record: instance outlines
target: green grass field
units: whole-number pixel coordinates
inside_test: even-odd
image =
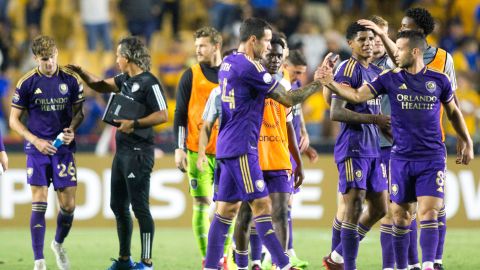
[[[109,258],[116,257],[118,250],[117,236],[114,227],[102,229],[73,228],[65,244],[74,270],[97,270],[106,269],[110,264]],[[200,270],[200,260],[191,231],[183,228],[157,228],[153,249],[155,270],[191,269]],[[447,242],[445,249],[444,263],[447,270],[480,269],[480,229],[448,229]],[[0,269],[13,270],[33,269],[33,263],[29,231],[25,229],[8,229],[2,228],[0,232]],[[321,258],[329,251],[330,243],[330,229],[297,229],[294,233],[294,242],[296,251],[299,257],[310,262],[310,269],[321,269]],[[381,254],[378,230],[373,230],[361,244],[358,262],[358,270],[368,270],[381,269]],[[56,269],[55,261],[49,245],[55,231],[47,230],[45,253],[48,269]],[[140,252],[140,247],[137,227],[135,227],[132,243],[132,251],[134,259],[138,260],[138,256]]]

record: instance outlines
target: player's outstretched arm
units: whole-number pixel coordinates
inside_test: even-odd
[[[278,102],[287,107],[291,107],[292,106],[300,103],[307,99],[311,95],[317,91],[321,89],[322,85],[319,81],[314,81],[294,91],[287,91],[284,86],[279,83],[268,95],[268,97],[273,99]]]
[[[199,139],[198,156],[196,165],[199,170],[203,171],[204,166],[207,162],[206,151],[206,147],[208,144],[209,140],[215,121],[210,121],[204,120],[203,124],[200,130]]]
[[[120,91],[116,85],[114,81],[114,78],[102,79],[99,78],[92,74],[87,71],[83,70],[80,66],[76,65],[68,64],[70,65],[65,66],[70,69],[79,75],[86,84],[96,92],[105,93],[119,92]]]
[[[473,143],[471,138],[468,132],[464,119],[460,110],[457,106],[453,100],[444,105],[446,114],[449,119],[459,138],[463,141],[461,147],[457,147],[457,157],[456,164],[467,164],[474,158],[473,147]]]

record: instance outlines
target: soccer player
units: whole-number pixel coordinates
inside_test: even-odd
[[[221,35],[214,27],[202,27],[194,33],[197,62],[183,73],[178,86],[174,123],[174,129],[177,140],[177,148],[175,152],[175,164],[183,172],[187,172],[189,183],[190,194],[194,199],[192,222],[192,227],[202,259],[206,256],[207,236],[210,223],[209,218],[209,207],[212,201],[212,192],[215,163],[215,157],[216,139],[218,131],[218,124],[215,124],[212,138],[206,147],[207,161],[201,171],[196,168],[198,153],[199,132],[202,125],[201,115],[212,89],[218,86],[218,71],[222,59],[221,55],[222,39]],[[224,258],[230,243],[231,237],[227,237],[224,252]],[[223,262],[226,263],[226,257]]]
[[[427,45],[427,48],[424,53],[424,63],[430,68],[447,74],[450,80],[453,92],[457,89],[456,77],[454,67],[453,58],[448,52],[443,49]],[[433,17],[428,10],[421,8],[412,8],[407,10],[401,24],[400,31],[413,30],[422,32],[426,36],[433,32],[435,26],[435,22]],[[439,232],[439,239],[435,259],[435,270],[443,270],[443,250],[446,233],[446,219],[445,206],[443,206],[438,216]],[[359,23],[363,24],[375,31],[381,38],[390,56],[393,57],[396,49],[395,43],[388,37],[387,32],[383,31],[373,23],[365,20],[360,20]],[[409,250],[409,265],[415,267],[419,267],[418,260],[418,255],[416,245]],[[414,214],[411,229],[411,239],[416,241],[417,237],[417,224]],[[457,148],[462,148],[463,142],[457,137]],[[454,94],[454,99],[458,107],[458,102]],[[412,205],[413,209],[417,205]]]
[[[341,128],[335,144],[334,154],[339,172],[339,184],[338,189],[344,201],[344,213],[340,221],[337,216],[336,222],[340,223],[340,235],[334,233],[333,238],[337,245],[328,257],[324,257],[324,265],[329,269],[342,269],[342,263],[345,269],[352,270],[356,269],[356,259],[358,251],[359,242],[376,222],[384,216],[387,210],[388,193],[387,188],[387,177],[384,164],[381,164],[377,125],[382,128],[389,126],[389,117],[380,114],[380,99],[375,98],[359,104],[352,104],[335,95],[332,95],[330,116],[332,120],[341,122]],[[374,36],[373,31],[355,22],[349,25],[346,32],[347,41],[352,50],[352,57],[342,62],[335,73],[335,81],[340,84],[358,88],[364,84],[373,81],[382,70],[371,63],[373,54]],[[367,210],[363,211],[362,206],[366,198],[367,202]]]
[[[265,100],[265,104],[258,145],[258,150],[260,166],[272,203],[272,219],[276,235],[285,251],[287,251],[289,234],[288,211],[288,205],[294,184],[297,188],[303,181],[303,166],[296,140],[295,133],[291,120],[291,115],[287,119],[287,108],[276,101],[269,98]],[[246,202],[242,202],[246,207],[241,207],[237,217],[235,232],[236,252],[236,262],[240,269],[246,269],[248,266],[248,236],[249,226],[251,219],[251,211]],[[271,50],[267,53],[266,58],[261,60],[262,64],[271,75],[286,87],[290,88],[290,83],[278,72],[282,64],[284,43],[275,33],[270,43],[271,43]],[[290,159],[290,153],[298,165],[293,172]],[[252,264],[259,268],[258,262],[257,258],[253,258],[256,262]],[[292,260],[291,261],[293,266],[298,267]]]
[[[455,103],[450,80],[445,74],[428,68],[423,61],[423,53],[428,48],[424,35],[417,31],[403,31],[397,36],[395,58],[398,68],[385,71],[374,81],[355,90],[349,87],[333,82],[331,69],[324,65],[317,70],[317,75],[329,89],[353,103],[363,102],[381,94],[387,94],[390,100],[392,120],[393,144],[391,155],[391,193],[393,220],[393,240],[397,269],[402,270],[407,269],[407,255],[410,238],[408,234],[412,214],[409,210],[409,203],[418,201],[418,218],[420,222],[420,245],[422,249],[422,269],[427,270],[433,270],[439,235],[438,226],[438,215],[443,205],[446,162],[446,151],[442,139],[440,112],[442,103],[447,115],[459,137],[464,143],[462,148],[457,149],[457,163],[468,164],[473,157],[473,146],[462,115]]]
[[[77,75],[70,70],[57,64],[58,51],[54,39],[48,36],[37,36],[32,43],[32,50],[37,67],[28,72],[18,81],[12,102],[10,116],[10,127],[25,139],[24,150],[27,156],[27,182],[31,185],[32,203],[32,210],[30,224],[35,270],[41,270],[46,269],[43,251],[46,226],[45,221],[45,214],[47,207],[48,188],[52,182],[56,191],[60,209],[57,218],[57,227],[54,240],[50,243],[56,258],[58,269],[70,269],[70,263],[63,246],[64,241],[70,231],[74,216],[76,187],[77,183],[76,168],[73,154],[76,149],[74,138],[74,132],[83,119],[82,105],[84,100],[83,87]],[[52,145],[52,141],[63,131],[63,143],[56,147]],[[28,122],[26,127],[21,120],[26,111],[28,115]]]
[[[293,92],[287,92],[284,87],[273,78],[257,60],[263,58],[270,48],[270,41],[272,37],[271,26],[262,19],[254,18],[244,20],[240,28],[240,44],[237,52],[225,58],[220,68],[219,79],[221,91],[222,113],[216,153],[217,165],[215,176],[218,180],[218,191],[216,195],[216,212],[209,231],[205,270],[217,269],[217,264],[222,255],[223,244],[228,230],[240,206],[240,201],[248,201],[251,207],[257,231],[263,244],[267,247],[272,256],[272,261],[281,269],[290,269],[289,258],[284,252],[274,232],[271,219],[271,202],[268,195],[268,191],[259,166],[258,155],[258,143],[265,98],[270,97],[288,107],[301,102],[320,88],[321,84],[315,81]]]
[[[167,121],[167,111],[166,100],[160,82],[150,71],[150,55],[146,47],[141,40],[135,37],[126,37],[119,42],[116,53],[116,61],[122,73],[112,78],[100,79],[78,66],[68,65],[84,80],[87,85],[97,92],[106,93],[115,93],[126,96],[137,102],[144,104],[146,109],[144,116],[132,120],[120,119],[115,121],[121,125],[117,128],[116,139],[116,151],[112,166],[111,185],[111,195],[110,206],[116,218],[118,239],[120,243],[119,258],[112,263],[109,270],[124,269],[153,269],[152,254],[154,231],[154,224],[149,207],[149,199],[150,177],[154,163],[154,135],[152,127]],[[131,239],[133,226],[129,208],[130,204],[139,224],[141,243],[141,257],[139,263],[134,263],[130,257]],[[137,136],[139,131],[149,136]]]

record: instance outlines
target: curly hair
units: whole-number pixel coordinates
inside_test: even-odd
[[[44,57],[50,57],[54,55],[56,51],[57,48],[54,39],[49,36],[42,35],[35,37],[32,43],[32,52],[35,56]]]
[[[144,71],[149,71],[151,64],[151,57],[147,47],[145,45],[139,38],[135,37],[127,37],[122,39],[119,43],[120,47],[120,54],[124,57],[130,62],[134,63]]]
[[[199,29],[195,31],[194,35],[193,35],[195,39],[203,37],[209,37],[210,39],[210,43],[215,45],[220,44],[221,47],[222,43],[222,36],[214,27],[208,26],[204,26],[206,27],[199,28]]]
[[[433,32],[435,24],[434,19],[428,10],[427,10],[423,8],[411,8],[406,11],[405,16],[410,18],[414,20],[415,24],[421,29],[423,30],[424,35],[428,35]]]

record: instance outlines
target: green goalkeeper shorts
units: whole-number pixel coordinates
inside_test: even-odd
[[[198,157],[198,153],[189,150],[187,151],[188,173],[189,187],[190,193],[192,197],[212,197],[213,193],[214,174],[215,164],[215,155],[207,155],[207,162],[204,166],[204,170],[202,171],[198,170],[196,165]]]

